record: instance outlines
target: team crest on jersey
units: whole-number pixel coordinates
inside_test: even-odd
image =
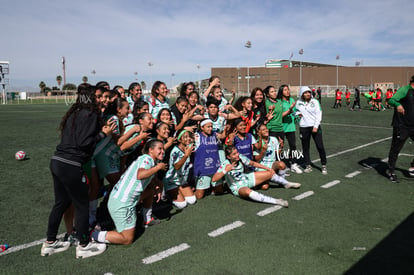
[[[313,102],[309,105],[313,108],[315,107],[315,104]]]

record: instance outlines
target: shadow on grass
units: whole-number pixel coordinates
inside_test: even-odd
[[[414,246],[414,236],[413,232],[414,224],[414,211],[397,227],[384,239],[370,251],[358,262],[343,274],[351,275],[356,274],[413,274],[414,270],[413,252]]]
[[[370,169],[375,169],[379,175],[381,175],[384,177],[388,179],[387,171],[388,167],[387,163],[382,161],[380,158],[369,157],[367,158],[362,160],[357,163],[359,164],[365,168]],[[414,180],[409,174],[408,170],[399,168],[394,169],[401,172],[405,178],[403,179],[410,181]]]

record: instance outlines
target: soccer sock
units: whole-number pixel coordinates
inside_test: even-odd
[[[273,198],[262,194],[252,190],[249,195],[249,198],[255,201],[272,204],[277,204],[277,203],[276,199]]]
[[[270,180],[273,182],[282,184],[283,185],[287,184],[288,182],[285,178],[276,174],[274,174]]]
[[[191,205],[196,203],[197,200],[195,195],[191,196],[189,196],[185,197],[186,202]]]
[[[284,178],[286,177],[287,169],[286,167],[285,169],[281,170],[278,171],[278,175]]]
[[[94,225],[96,221],[96,214],[97,210],[98,200],[92,200],[94,201],[89,201],[89,225]]]
[[[144,208],[143,206],[142,210],[142,214],[144,219],[144,222],[149,222],[151,220],[152,214],[152,208]]]
[[[180,202],[178,201],[174,201],[171,203],[173,203],[175,207],[177,207],[179,209],[183,209],[187,206],[187,202],[185,201]]]
[[[91,235],[92,239],[93,239],[101,243],[108,243],[110,242],[106,240],[106,237],[107,231],[92,231]]]

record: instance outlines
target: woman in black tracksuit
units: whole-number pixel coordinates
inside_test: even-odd
[[[82,165],[89,161],[94,151],[97,142],[111,133],[113,127],[102,124],[101,113],[97,104],[95,94],[95,88],[88,84],[83,84],[78,87],[76,104],[75,102],[64,116],[60,125],[61,135],[61,142],[57,145],[55,153],[50,162],[50,167],[54,183],[55,202],[49,217],[47,235],[47,241],[43,244],[40,255],[45,256],[67,250],[71,243],[59,241],[56,238],[63,214],[73,202],[75,209],[75,223],[80,244],[76,250],[76,257],[90,257],[104,252],[106,247],[99,244],[89,243],[89,226],[88,217],[89,206],[88,189],[82,168]]]

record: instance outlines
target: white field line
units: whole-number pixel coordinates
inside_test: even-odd
[[[391,127],[387,127],[371,126],[358,125],[350,124],[343,124],[327,123],[321,123],[322,125],[339,126],[349,127],[356,128],[360,128],[377,129],[386,129],[388,130],[393,128]]]
[[[342,181],[338,180],[334,180],[334,181],[329,182],[319,187],[324,188],[326,189],[336,185],[340,183]]]
[[[393,137],[388,137],[386,138],[385,138],[378,140],[365,144],[352,148],[346,150],[333,154],[327,156],[327,158],[331,158],[334,157],[350,152],[364,148],[374,144],[379,143],[390,139]],[[318,162],[321,160],[319,159],[315,159],[317,160],[312,160],[313,164],[314,162]]]
[[[305,198],[313,195],[315,193],[312,191],[308,191],[306,192],[305,192],[292,198],[294,200],[301,200]]]
[[[241,221],[236,221],[231,224],[226,225],[215,230],[209,233],[208,232],[208,236],[212,237],[216,237],[221,235],[236,228],[243,226],[245,223]]]
[[[46,238],[42,239],[25,244],[14,246],[11,247],[5,251],[0,253],[0,256],[2,256],[15,252],[28,248],[42,244],[46,241]],[[60,238],[63,238],[65,234],[61,234],[57,236],[58,240]]]
[[[183,251],[191,247],[186,243],[183,243],[179,245],[160,252],[149,257],[143,259],[142,262],[145,264],[150,264],[156,262],[173,255]]]
[[[279,210],[283,207],[281,206],[277,205],[275,206],[269,207],[265,209],[258,212],[257,215],[260,216],[264,216]]]
[[[361,171],[355,171],[351,173],[350,173],[344,176],[347,178],[351,178],[356,176],[362,173]]]
[[[412,154],[400,153],[399,156],[403,156],[414,157],[414,155]]]

